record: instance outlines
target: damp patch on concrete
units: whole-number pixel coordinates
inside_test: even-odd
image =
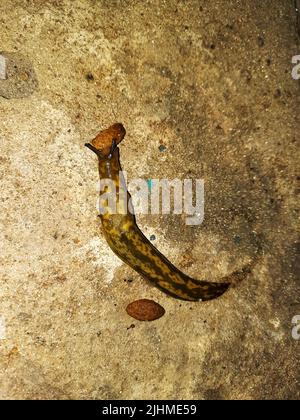
[[[25,57],[18,53],[11,53],[2,51],[0,54],[0,96],[7,99],[20,98],[24,98],[30,96],[38,88],[38,82],[36,74],[30,61]]]

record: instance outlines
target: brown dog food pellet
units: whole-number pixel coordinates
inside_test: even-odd
[[[152,321],[157,319],[163,316],[165,312],[164,308],[160,305],[152,300],[146,299],[140,299],[131,303],[127,306],[126,311],[130,316],[138,320],[143,321]]]

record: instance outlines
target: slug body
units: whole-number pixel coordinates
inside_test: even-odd
[[[106,210],[106,212],[101,211],[100,217],[105,237],[110,247],[118,257],[149,281],[166,293],[176,298],[192,301],[204,301],[216,298],[223,294],[229,288],[229,283],[216,283],[204,281],[200,281],[193,279],[182,272],[171,263],[163,254],[159,252],[145,236],[138,227],[133,213],[133,209],[128,205],[130,197],[122,178],[120,174],[122,170],[120,165],[119,156],[119,150],[116,145],[116,141],[111,140],[113,146],[109,154],[103,154],[94,146],[90,144],[85,144],[98,155],[100,180],[110,180],[111,185],[116,189],[117,202],[115,208],[111,208],[109,201],[105,196],[109,189],[107,185],[102,188],[100,192],[100,207]]]

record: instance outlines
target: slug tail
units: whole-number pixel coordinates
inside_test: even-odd
[[[116,255],[137,272],[146,280],[170,296],[183,300],[192,301],[206,301],[218,298],[226,292],[230,285],[228,281],[220,283],[196,280],[185,274],[176,267],[148,241],[148,240],[135,224],[130,230],[119,235],[106,232],[106,238],[109,245]]]
[[[202,281],[198,281],[187,276],[183,273],[179,273],[182,281],[181,285],[170,281],[169,277],[166,282],[163,280],[158,282],[157,286],[166,293],[174,297],[182,300],[195,301],[206,301],[215,299],[221,296],[229,289],[230,283],[219,283]]]

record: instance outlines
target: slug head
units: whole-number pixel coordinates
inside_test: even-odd
[[[126,131],[124,127],[121,123],[115,123],[107,129],[101,131],[90,143],[86,143],[85,146],[87,147],[95,153],[96,153],[99,159],[110,159],[115,148],[123,139],[125,137]]]

